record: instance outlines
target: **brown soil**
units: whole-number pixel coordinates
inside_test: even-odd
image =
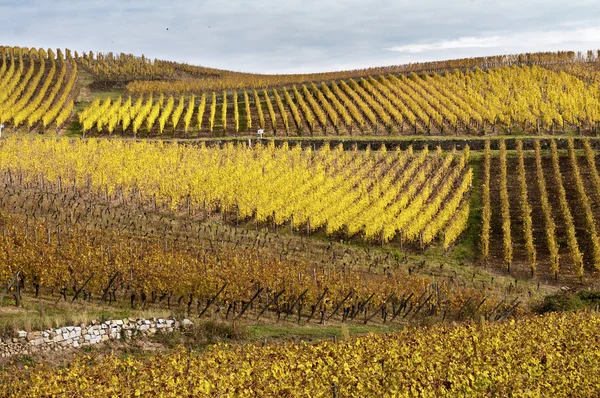
[[[558,281],[554,280],[551,269],[545,229],[545,220],[541,209],[540,196],[537,184],[535,159],[530,152],[526,152],[525,164],[528,187],[528,199],[532,209],[532,216],[534,240],[537,256],[537,265],[536,278],[545,282],[572,285],[580,285],[579,281],[572,263],[568,247],[564,219],[558,203],[558,189],[554,178],[551,155],[544,155],[542,161],[546,179],[547,193],[556,227],[556,234],[560,257]],[[521,278],[526,278],[532,274],[526,253],[520,202],[520,190],[516,173],[517,161],[515,157],[509,157],[507,161],[511,222],[511,234],[513,245],[513,262],[511,266],[511,274]],[[560,167],[569,205],[575,225],[577,241],[584,256],[584,284],[592,284],[597,280],[598,272],[593,266],[591,240],[586,232],[584,214],[574,185],[573,172],[568,157],[560,156]],[[493,156],[491,167],[491,202],[492,212],[490,246],[490,259],[488,263],[497,269],[506,272],[503,260],[503,243],[499,193],[499,157]],[[587,192],[596,214],[600,215],[600,204],[587,185]],[[584,182],[590,171],[583,157],[578,159]]]

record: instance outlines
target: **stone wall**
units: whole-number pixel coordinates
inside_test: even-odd
[[[170,332],[193,325],[189,318],[181,321],[173,319],[140,319],[129,318],[102,322],[92,321],[89,325],[69,326],[41,331],[26,332],[22,330],[17,332],[17,337],[0,337],[0,357],[8,357],[18,355],[32,354],[41,351],[51,351],[89,346],[110,340],[118,340],[124,338],[149,336],[159,332]]]

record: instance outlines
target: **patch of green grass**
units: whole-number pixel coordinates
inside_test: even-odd
[[[478,258],[480,237],[481,233],[482,218],[481,211],[481,186],[480,182],[481,158],[471,159],[470,164],[473,171],[473,179],[470,199],[470,205],[469,216],[466,230],[452,252],[452,257],[460,261],[474,261]]]
[[[94,91],[92,94],[94,98],[98,98],[102,101],[103,101],[108,98],[115,100],[122,96],[122,99],[125,95],[125,91],[123,90],[116,90],[112,91]]]
[[[561,292],[551,295],[545,296],[543,302],[534,308],[534,311],[539,313],[572,311],[586,308],[598,311],[600,307],[600,291],[581,290],[574,294]]]
[[[87,87],[93,83],[94,81],[92,74],[83,68],[78,69],[79,81],[80,86],[85,87]]]
[[[82,136],[82,127],[78,120],[74,120],[68,127],[65,134],[68,137],[78,137]]]
[[[30,355],[22,355],[18,357],[17,357],[16,361],[21,364],[27,366],[32,366],[36,364],[36,361],[34,357]]]

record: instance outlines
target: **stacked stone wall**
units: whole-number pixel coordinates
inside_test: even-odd
[[[0,337],[0,357],[31,354],[41,351],[53,351],[71,348],[76,348],[88,346],[111,340],[118,340],[126,338],[150,336],[158,332],[167,333],[193,325],[189,318],[182,321],[174,319],[138,319],[129,318],[102,322],[92,321],[89,325],[83,324],[76,326],[69,326],[41,331],[18,331],[16,337]]]

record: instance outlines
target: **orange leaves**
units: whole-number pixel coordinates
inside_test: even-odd
[[[214,296],[225,282],[227,287],[219,299],[234,301],[249,300],[258,288],[264,288],[263,298],[285,290],[280,302],[293,301],[302,291],[307,290],[303,302],[314,303],[327,286],[327,300],[339,301],[350,292],[354,292],[348,303],[359,302],[374,293],[373,305],[379,305],[392,291],[400,295],[421,292],[430,281],[418,276],[407,276],[402,270],[390,270],[386,273],[365,273],[349,269],[340,270],[330,265],[316,265],[302,261],[281,261],[275,256],[244,250],[208,250],[169,242],[167,251],[161,238],[149,239],[122,237],[96,231],[72,228],[68,234],[64,231],[59,245],[55,228],[50,229],[51,241],[35,241],[33,236],[47,236],[46,226],[28,225],[29,233],[25,238],[25,219],[18,217],[2,217],[9,232],[6,237],[0,237],[0,278],[6,281],[20,268],[27,280],[37,281],[42,289],[80,287],[92,276],[85,288],[96,297],[102,297],[107,286],[111,286],[119,294],[145,294],[148,299],[151,295],[181,297],[205,300]],[[40,249],[44,254],[40,258]]]

